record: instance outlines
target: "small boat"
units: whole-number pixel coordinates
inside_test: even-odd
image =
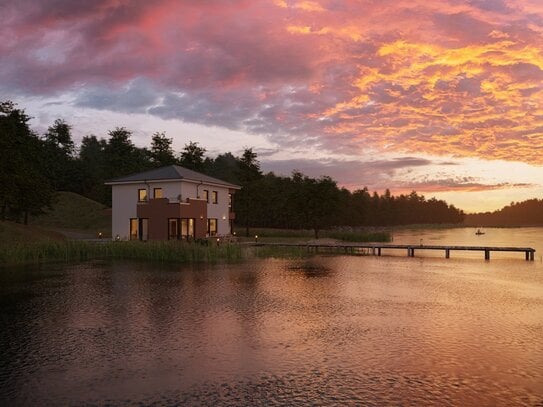
[[[475,233],[475,235],[483,235],[486,233],[479,228]]]

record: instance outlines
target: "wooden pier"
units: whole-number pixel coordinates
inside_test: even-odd
[[[451,251],[475,251],[484,253],[484,260],[490,260],[490,252],[514,252],[525,253],[525,261],[534,261],[535,253],[535,249],[527,247],[502,247],[480,246],[435,245],[420,245],[398,244],[362,243],[315,244],[315,243],[306,244],[302,243],[262,243],[258,242],[253,244],[253,246],[300,247],[305,248],[309,251],[317,253],[322,252],[330,252],[352,254],[365,254],[381,256],[383,250],[402,250],[406,251],[408,257],[415,257],[415,252],[424,250],[439,251],[443,251],[446,258],[450,258]]]

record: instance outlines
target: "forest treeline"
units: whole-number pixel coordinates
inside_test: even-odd
[[[111,187],[104,185],[105,180],[167,165],[177,164],[241,186],[233,198],[237,224],[249,227],[302,228],[318,231],[333,226],[378,226],[412,224],[461,223],[464,217],[463,212],[441,200],[428,199],[416,193],[394,196],[387,190],[384,194],[370,193],[366,188],[352,192],[339,186],[329,177],[311,178],[297,171],[288,176],[277,175],[272,172],[264,174],[261,170],[257,155],[251,148],[246,148],[239,157],[227,151],[213,158],[206,156],[206,149],[191,141],[177,154],[172,147],[172,139],[159,132],[153,134],[150,147],[144,148],[136,147],[131,140],[132,132],[120,126],[108,132],[107,138],[99,138],[93,135],[84,136],[80,145],[76,146],[73,140],[71,126],[63,120],[57,119],[44,134],[38,134],[29,127],[29,116],[10,101],[0,102],[0,218],[27,223],[29,215],[39,214],[52,203],[55,191],[67,191],[74,192],[107,205],[111,205]]]
[[[465,218],[465,224],[469,226],[518,226],[543,225],[543,200],[537,199],[530,199],[522,202],[512,202],[508,205],[497,211],[472,214],[467,214]]]

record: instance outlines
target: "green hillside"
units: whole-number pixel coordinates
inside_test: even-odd
[[[7,222],[0,222],[0,246],[7,246],[20,243],[51,241],[55,241],[64,240],[65,238],[61,233],[30,225],[24,225],[5,221]]]
[[[96,236],[100,231],[104,236],[109,236],[111,232],[111,210],[105,206],[97,202],[77,194],[70,192],[57,192],[51,209],[46,211],[46,213],[37,217],[33,217],[29,220],[29,224],[39,226],[45,228],[66,231],[75,231],[85,233],[91,236]]]

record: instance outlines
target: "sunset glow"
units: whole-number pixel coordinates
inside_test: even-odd
[[[0,100],[13,99],[33,117],[32,127],[42,132],[59,116],[73,125],[76,142],[89,133],[105,138],[108,130],[121,125],[133,130],[136,145],[147,146],[154,131],[166,131],[178,151],[190,140],[199,142],[211,155],[229,151],[237,154],[245,146],[254,146],[264,169],[287,174],[295,168],[311,176],[329,175],[349,189],[391,190],[395,194],[414,190],[429,197],[435,196],[468,211],[493,210],[514,201],[543,197],[543,2],[536,0],[479,0],[459,1],[385,0],[377,2],[348,0],[198,1],[159,0],[39,1],[0,2],[0,60]]]

